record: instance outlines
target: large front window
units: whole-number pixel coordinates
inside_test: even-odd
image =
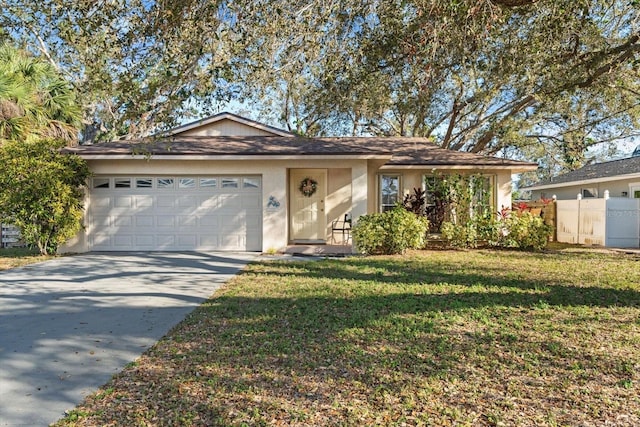
[[[442,174],[433,176],[423,176],[423,182],[425,194],[426,214],[429,220],[431,231],[438,232],[444,220],[459,224],[463,224],[474,218],[491,216],[494,212],[493,189],[493,177],[478,174],[470,175],[451,174],[447,175]]]
[[[379,212],[385,212],[392,209],[400,200],[400,175],[380,175],[380,198],[380,205]]]

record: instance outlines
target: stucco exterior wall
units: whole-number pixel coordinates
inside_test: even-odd
[[[499,171],[494,173],[495,179],[495,194],[496,208],[498,212],[503,208],[511,208],[512,202],[511,193],[512,195],[512,185],[511,172]]]
[[[332,168],[327,170],[327,197],[325,203],[327,222],[327,236],[331,235],[331,221],[338,220],[344,218],[344,214],[351,213],[352,207],[352,174],[350,168]]]

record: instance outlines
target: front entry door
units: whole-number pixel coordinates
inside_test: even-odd
[[[325,202],[327,191],[326,185],[327,179],[327,171],[324,169],[291,169],[289,178],[290,180],[291,232],[291,240],[301,242],[326,242],[326,225]],[[307,184],[305,187],[302,182]]]

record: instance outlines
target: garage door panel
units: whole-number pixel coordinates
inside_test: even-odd
[[[133,201],[133,196],[118,196],[114,198],[114,207],[119,208],[131,208],[134,206]]]
[[[90,250],[260,250],[262,238],[262,197],[259,177],[224,177],[225,182],[239,185],[221,188],[222,178],[169,178],[160,177],[146,178],[153,183],[151,187],[102,187],[91,190],[87,222],[90,226],[88,239]],[[259,183],[257,188],[242,185],[245,179]],[[173,181],[173,186],[161,187],[162,180]],[[217,187],[205,185],[217,179]],[[133,183],[137,182],[135,177],[126,178]]]
[[[261,227],[262,223],[262,218],[254,215],[246,216],[245,223],[248,230],[255,230]]]
[[[131,228],[133,225],[133,216],[125,215],[121,215],[113,218],[113,226],[119,228],[124,228],[122,227]]]
[[[199,238],[199,247],[203,248],[212,249],[216,249],[220,247],[219,243],[219,239],[217,234],[206,234],[204,235],[200,235]]]
[[[199,222],[201,227],[219,227],[220,225],[220,220],[219,216],[215,216],[207,215],[202,217],[201,217]]]
[[[224,214],[220,215],[220,225],[223,227],[230,227],[230,230],[238,230],[241,226],[244,230],[245,224],[245,217],[241,212],[236,214]]]
[[[92,245],[94,249],[108,249],[112,247],[111,241],[111,237],[107,235],[97,234],[90,239]]]
[[[211,217],[216,215],[220,212],[220,208],[208,207],[201,207],[196,212],[197,216],[202,218],[207,217]]]
[[[262,249],[261,244],[261,237],[259,234],[255,233],[247,232],[246,235],[245,246],[247,251],[259,251]]]
[[[174,247],[176,243],[174,235],[158,235],[157,238],[157,244],[160,249],[166,249]]]
[[[135,246],[139,248],[144,247],[153,248],[154,246],[154,236],[152,235],[139,235],[139,234],[135,236]]]
[[[183,208],[189,208],[193,209],[197,208],[199,204],[197,196],[193,195],[195,196],[179,196],[177,200],[177,203],[178,207]]]
[[[223,247],[228,248],[233,250],[237,250],[245,247],[244,243],[244,239],[240,236],[236,235],[226,235],[221,238],[220,245]]]
[[[156,206],[160,208],[173,208],[175,204],[175,196],[156,196]]]
[[[209,195],[205,196],[200,196],[199,199],[199,204],[201,208],[218,208],[219,206],[219,200],[218,196],[214,196]]]
[[[197,247],[197,237],[194,233],[194,235],[180,235],[176,236],[177,240],[178,246],[186,249],[193,248]]]
[[[249,209],[260,209],[261,207],[261,198],[257,194],[256,197],[246,197],[242,198],[241,203],[242,208]]]
[[[93,227],[106,228],[111,226],[110,216],[106,215],[93,215],[91,218],[90,223]]]
[[[171,228],[171,229],[175,228],[176,224],[176,219],[174,216],[162,215],[158,215],[156,218],[156,226],[159,228]]]
[[[154,216],[150,215],[136,215],[135,218],[135,224],[137,228],[148,229],[152,229],[155,227],[154,220]]]
[[[132,235],[128,235],[120,234],[113,237],[113,245],[122,249],[130,248],[130,247],[134,246],[134,236]]]
[[[136,207],[141,208],[152,208],[153,206],[154,197],[151,195],[140,195],[136,197]]]
[[[219,196],[220,206],[226,209],[237,209],[242,207],[242,201],[240,195],[236,194],[224,194]]]
[[[197,228],[198,224],[198,218],[194,215],[188,216],[182,215],[177,217],[177,223],[179,227],[184,228]]]
[[[101,212],[108,211],[111,207],[111,202],[112,200],[111,196],[92,196],[90,200],[91,205],[92,209],[96,211],[96,212],[101,211]]]

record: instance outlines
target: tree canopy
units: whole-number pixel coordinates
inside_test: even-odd
[[[134,0],[123,2],[66,2],[61,0],[4,0],[0,21],[7,34],[42,54],[76,86],[84,106],[84,139],[140,136],[191,114],[205,114],[229,99],[245,100],[261,113],[276,118],[293,130],[307,135],[364,134],[416,135],[430,137],[447,149],[524,157],[546,163],[550,171],[557,167],[576,168],[586,161],[584,152],[593,146],[635,136],[638,128],[639,98],[637,56],[640,49],[639,2],[632,0],[351,0],[336,1],[226,0]]]
[[[581,167],[588,147],[637,135],[640,93],[637,58],[640,47],[638,2],[579,0],[493,2],[489,1],[422,1],[314,2],[306,7],[295,2],[280,3],[273,13],[253,11],[254,25],[244,25],[246,50],[254,46],[263,53],[254,57],[262,59],[246,65],[243,75],[255,91],[277,105],[292,128],[305,133],[343,132],[427,136],[446,148],[486,154],[504,153],[527,158],[570,168]]]

